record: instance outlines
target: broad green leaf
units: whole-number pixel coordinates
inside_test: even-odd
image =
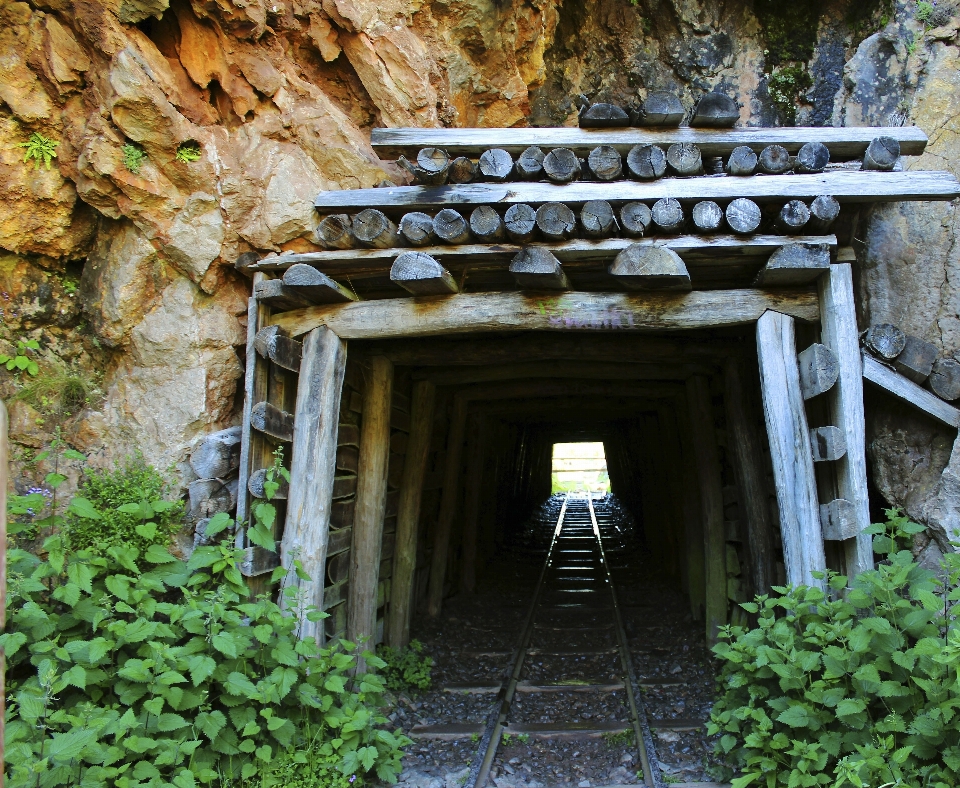
[[[177,561],[165,548],[156,544],[152,544],[148,548],[144,556],[145,560],[154,564],[165,564]]]
[[[47,742],[45,749],[45,756],[56,762],[65,763],[77,759],[85,747],[92,743],[96,740],[96,731],[88,729],[75,729],[65,733],[54,733]]]
[[[185,727],[189,724],[181,715],[173,713],[163,713],[158,720],[158,729],[163,732],[170,732]]]
[[[775,718],[780,722],[794,728],[799,728],[806,727],[810,724],[811,720],[808,710],[803,706],[798,704],[791,706]]]
[[[69,511],[80,518],[94,520],[101,520],[102,516],[93,504],[86,498],[75,496],[71,501],[68,507]]]

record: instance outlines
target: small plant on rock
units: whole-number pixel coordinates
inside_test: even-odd
[[[201,158],[202,154],[199,144],[192,140],[181,143],[178,147],[176,153],[176,159],[183,163],[189,163],[197,161]]]
[[[19,391],[11,399],[15,401],[24,401],[36,410],[46,415],[71,416],[100,396],[100,392],[94,379],[79,367],[71,366],[49,353],[44,358],[44,369],[31,379],[24,381]]]
[[[122,147],[122,153],[124,166],[133,174],[139,174],[143,162],[147,157],[146,152],[140,147],[136,145],[128,143]]]
[[[42,162],[47,170],[51,169],[51,160],[57,157],[56,148],[60,143],[57,141],[50,139],[39,133],[35,132],[30,137],[28,141],[18,144],[26,150],[23,160],[24,164],[32,159],[35,163],[35,169],[39,169]]]
[[[40,346],[36,340],[25,340],[21,339],[16,341],[16,352],[12,355],[0,354],[0,365],[4,365],[8,371],[17,372],[25,371],[29,376],[36,376],[39,371],[39,366],[35,360],[30,357],[29,352],[39,350]]]
[[[378,656],[382,659],[385,664],[383,674],[386,685],[390,690],[401,691],[410,689],[425,690],[431,686],[431,673],[434,661],[430,656],[422,656],[424,646],[417,640],[412,640],[407,648],[397,649],[387,646],[380,646],[377,651]]]

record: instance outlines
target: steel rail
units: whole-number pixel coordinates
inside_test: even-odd
[[[501,740],[504,727],[531,641],[534,629],[534,619],[539,603],[545,579],[559,534],[562,528],[569,498],[569,493],[564,499],[546,558],[540,573],[513,664],[513,668],[508,681],[498,695],[499,708],[488,722],[479,751],[483,753],[483,757],[471,769],[471,774],[476,767],[476,776],[473,783],[474,788],[482,788],[486,783]]]
[[[644,781],[648,788],[665,788],[644,706],[640,693],[627,643],[618,597],[592,502],[592,493],[587,492],[587,501],[591,522],[600,550],[601,558],[613,604],[620,658],[624,676],[624,684],[626,689],[638,751],[644,775]]]

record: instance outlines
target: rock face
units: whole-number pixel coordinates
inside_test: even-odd
[[[319,189],[369,187],[407,177],[373,153],[367,136],[372,125],[576,125],[575,96],[635,106],[652,90],[675,90],[689,113],[702,93],[717,90],[739,101],[741,124],[871,125],[917,123],[932,137],[927,154],[906,166],[956,170],[960,145],[960,14],[955,0],[942,0],[921,20],[917,3],[865,4],[847,0],[782,4],[767,0],[593,0],[578,4],[552,0],[384,0],[214,0],[129,0],[97,4],[33,0],[0,4],[0,175],[6,191],[0,209],[0,352],[19,337],[38,339],[46,353],[90,376],[101,395],[60,420],[70,440],[103,462],[138,448],[159,468],[179,464],[184,485],[194,478],[185,461],[203,435],[235,424],[248,283],[231,266],[240,253],[314,249],[312,198]],[[951,355],[960,351],[960,253],[956,204],[884,205],[862,218],[857,273],[863,324],[892,321]],[[868,402],[872,478],[882,498],[933,525],[943,548],[960,526],[960,457],[952,454],[953,436],[873,393]],[[42,446],[54,422],[19,403],[17,441]],[[24,161],[22,145],[34,133],[58,143],[50,169]],[[2,372],[0,396],[11,396],[18,382]]]

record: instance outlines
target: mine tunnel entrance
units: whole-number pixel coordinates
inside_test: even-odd
[[[656,336],[586,338],[526,333],[506,338],[352,342],[342,396],[326,597],[328,637],[350,633],[350,584],[356,580],[358,542],[336,539],[364,506],[358,483],[375,402],[371,397],[375,358],[388,359],[391,367],[386,500],[376,602],[379,640],[397,649],[417,640],[435,662],[433,687],[399,707],[397,720],[416,740],[407,756],[409,768],[483,768],[502,777],[526,763],[531,777],[545,783],[574,762],[589,764],[583,778],[624,783],[648,767],[636,760],[635,727],[648,738],[664,770],[686,780],[702,780],[709,749],[702,728],[712,699],[713,683],[708,649],[720,624],[746,621],[738,605],[785,578],[770,457],[765,436],[754,327]],[[411,482],[420,492],[415,529],[404,532],[403,519]],[[493,734],[500,742],[486,765],[475,759]],[[743,497],[744,478],[757,499]],[[490,719],[500,716],[503,722],[491,733]]]

